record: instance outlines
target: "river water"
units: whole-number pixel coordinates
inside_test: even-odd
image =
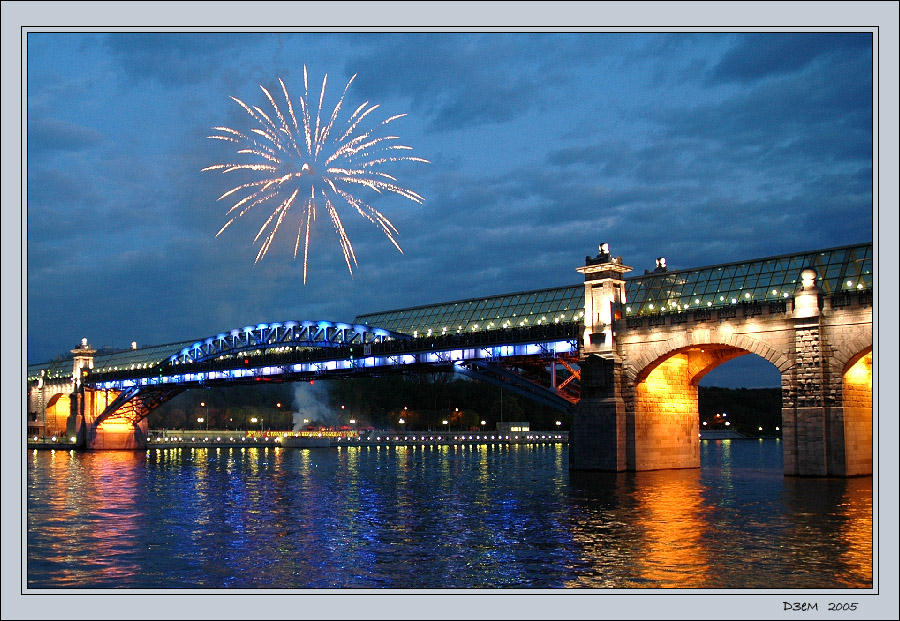
[[[659,588],[663,587],[784,589],[872,588],[872,478],[830,479],[784,478],[779,440],[701,441],[701,469],[617,474],[569,473],[567,446],[352,447],[308,450],[275,448],[171,449],[131,452],[32,451],[27,454],[27,584],[29,588],[293,588]]]

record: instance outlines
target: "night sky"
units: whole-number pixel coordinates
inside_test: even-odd
[[[27,360],[37,363],[67,352],[85,335],[94,346],[125,347],[200,338],[248,324],[295,319],[351,321],[358,314],[441,301],[578,283],[576,267],[604,241],[639,275],[663,255],[673,270],[873,240],[872,36],[868,33],[824,33],[356,34],[134,33],[29,33],[27,46]],[[384,169],[426,199],[420,206],[394,194],[357,193],[394,222],[403,255],[371,224],[346,205],[340,211],[359,263],[350,277],[336,235],[324,211],[313,227],[307,285],[302,282],[302,260],[292,258],[297,223],[289,217],[265,258],[253,265],[259,246],[251,241],[274,204],[253,210],[216,238],[229,204],[216,198],[234,185],[231,178],[201,168],[237,158],[229,145],[206,138],[217,124],[248,130],[252,121],[229,97],[271,110],[258,85],[277,90],[280,76],[295,99],[302,93],[305,63],[314,102],[324,73],[329,74],[324,107],[330,112],[350,76],[358,74],[347,95],[343,119],[363,101],[381,105],[374,119],[407,113],[389,128],[430,164],[399,162]],[[778,385],[778,371],[733,363],[731,375],[710,374],[703,384]]]

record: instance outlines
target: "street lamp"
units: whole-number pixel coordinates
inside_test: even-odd
[[[198,417],[197,419],[198,425],[203,424],[205,419],[203,418],[205,417]],[[208,431],[208,422],[206,427],[207,429]]]
[[[207,424],[206,427],[208,431],[208,412],[207,405],[205,401],[201,401],[201,407],[204,408],[204,417],[207,421]],[[198,419],[198,422],[203,422],[203,419]]]
[[[448,433],[449,431],[449,421],[445,419],[443,421],[442,419],[442,424],[446,426]]]
[[[556,420],[555,423],[557,427],[560,427],[562,425],[562,421],[558,420]]]

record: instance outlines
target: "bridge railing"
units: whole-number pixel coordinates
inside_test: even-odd
[[[645,327],[655,327],[705,321],[753,317],[765,314],[771,315],[787,313],[792,307],[787,299],[763,302],[741,302],[726,306],[707,308],[686,309],[660,312],[638,316],[626,316],[624,320],[625,326],[629,329],[637,329]]]
[[[740,302],[725,306],[692,309],[666,310],[651,314],[636,316],[626,316],[623,321],[628,329],[682,324],[692,322],[754,317],[765,315],[785,314],[793,310],[793,300],[786,298],[779,300]],[[861,290],[850,290],[837,292],[824,298],[832,308],[841,308],[856,305],[872,305],[873,292],[870,288]]]
[[[840,308],[854,305],[871,306],[873,302],[873,291],[870,289],[855,291],[843,291],[833,294],[830,299],[832,308]]]

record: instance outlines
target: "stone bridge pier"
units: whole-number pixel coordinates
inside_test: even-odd
[[[73,411],[69,421],[69,435],[77,438],[78,445],[91,450],[132,450],[145,448],[148,436],[148,418],[134,416],[130,408],[114,408],[121,393],[114,390],[97,390],[84,387],[73,396]],[[109,407],[113,406],[114,410],[110,414]]]
[[[872,474],[872,295],[825,296],[817,285],[818,274],[812,269],[799,270],[800,286],[781,302],[662,313],[629,321],[621,316],[626,304],[623,274],[630,269],[601,249],[601,254],[578,270],[585,274],[585,329],[581,369],[581,399],[576,407],[570,438],[570,467],[575,470],[633,471],[700,467],[698,383],[713,368],[736,357],[752,353],[770,362],[781,373],[784,474],[801,476],[847,476]]]

